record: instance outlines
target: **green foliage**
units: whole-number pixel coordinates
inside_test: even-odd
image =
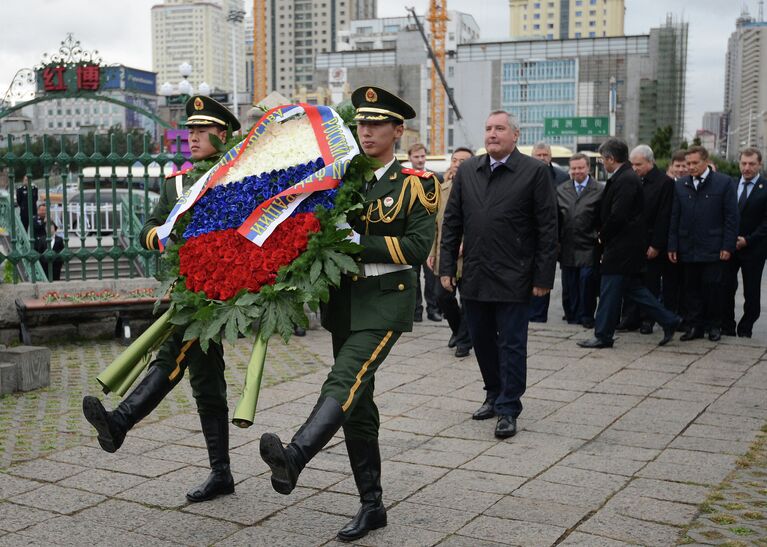
[[[693,138],[692,144],[695,146],[701,146],[702,144],[700,137],[697,136]]]
[[[662,127],[658,127],[653,135],[650,144],[650,146],[653,151],[656,158],[670,158],[672,154],[671,140],[673,133],[673,129],[671,125]]]
[[[3,283],[10,284],[15,282],[13,272],[14,267],[10,260],[5,260],[3,267]]]

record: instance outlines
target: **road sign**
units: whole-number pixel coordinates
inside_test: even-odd
[[[609,117],[564,117],[562,118],[544,118],[544,136],[609,136]]]

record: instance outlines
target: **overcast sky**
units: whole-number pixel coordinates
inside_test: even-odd
[[[151,70],[151,35],[150,8],[161,0],[9,0],[2,0],[3,29],[0,33],[0,96],[4,94],[18,68],[35,66],[39,61],[43,52],[53,52],[67,33],[72,31],[86,49],[98,49],[106,63],[116,63]],[[735,1],[713,0],[626,0],[625,34],[642,34],[665,21],[667,12],[689,23],[686,133],[693,133],[700,125],[703,112],[721,110],[723,97],[724,60],[728,39],[743,5],[747,5],[754,16],[757,11],[757,0]],[[508,0],[448,0],[448,8],[472,14],[478,22],[483,40],[505,39],[508,35],[509,19]],[[419,13],[425,13],[429,0],[379,0],[379,17],[406,15],[405,6],[414,6]],[[253,2],[245,0],[246,6],[249,10]]]

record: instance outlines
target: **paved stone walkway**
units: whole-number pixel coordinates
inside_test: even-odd
[[[613,350],[589,351],[574,344],[591,333],[556,322],[531,329],[528,386],[519,435],[503,442],[493,438],[494,421],[472,422],[470,414],[484,398],[474,357],[457,360],[446,347],[447,326],[424,323],[400,340],[376,377],[377,400],[382,416],[383,485],[390,525],[363,538],[360,545],[619,545],[623,544],[670,545],[680,540],[715,486],[729,476],[767,421],[767,365],[764,332],[751,340],[726,338],[719,345],[704,340],[656,348],[659,336],[622,335]],[[358,502],[341,438],[336,438],[305,470],[294,493],[286,497],[272,492],[257,446],[259,435],[269,429],[288,439],[311,409],[326,371],[319,371],[263,389],[255,426],[245,430],[232,428],[232,457],[238,493],[194,506],[185,501],[184,492],[206,476],[207,458],[196,415],[186,408],[171,417],[136,428],[120,452],[111,456],[98,449],[94,439],[12,466],[0,475],[0,545],[180,545],[336,545],[334,534],[356,510]],[[314,353],[328,366],[330,354],[330,337],[317,330],[287,347],[289,355]],[[38,423],[14,423],[15,428],[34,429]]]

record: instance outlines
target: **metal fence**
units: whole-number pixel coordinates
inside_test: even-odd
[[[61,264],[61,280],[94,278],[147,277],[155,274],[160,253],[143,249],[138,240],[141,227],[159,197],[157,193],[165,176],[177,170],[188,160],[180,154],[152,153],[149,135],[144,135],[140,153],[134,152],[133,141],[129,138],[121,151],[116,150],[114,135],[95,135],[91,146],[86,146],[85,136],[41,137],[35,140],[27,134],[18,144],[8,135],[6,149],[0,151],[0,169],[6,172],[7,188],[0,189],[0,270],[5,272],[6,281],[47,282],[53,275],[55,262]],[[38,198],[36,202],[32,191],[27,191],[26,200],[19,200],[17,192],[25,175],[37,188]],[[21,218],[20,201],[26,201],[29,221],[25,230]],[[63,243],[63,250],[54,251],[54,223]],[[101,139],[109,139],[108,155],[100,153],[98,149],[107,143]],[[45,204],[45,214],[37,222],[38,208]]]

